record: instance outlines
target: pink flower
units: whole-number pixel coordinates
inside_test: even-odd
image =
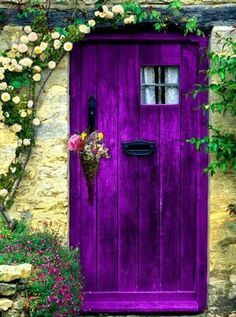
[[[84,142],[79,135],[75,134],[73,134],[70,138],[68,144],[69,150],[72,151],[78,151],[82,149],[84,145]]]

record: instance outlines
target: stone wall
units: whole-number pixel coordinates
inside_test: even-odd
[[[17,195],[15,204],[12,209],[11,216],[18,218],[22,217],[31,218],[32,225],[52,219],[54,224],[67,236],[68,232],[68,158],[67,143],[69,127],[68,122],[68,115],[69,103],[68,92],[69,56],[66,56],[59,65],[46,85],[40,100],[38,115],[43,124],[38,128],[36,143],[31,160],[27,168],[26,174]],[[230,217],[226,211],[228,204],[235,200],[236,184],[236,173],[218,174],[211,179],[209,197],[209,267],[210,271],[209,282],[209,316],[236,316],[236,224],[235,217]],[[14,135],[0,122],[0,160],[1,172],[5,171],[13,156],[16,141]],[[0,36],[0,49],[6,48],[20,36],[21,27],[5,26]],[[220,26],[213,29],[211,37],[211,49],[220,51],[223,47],[218,41],[217,34],[224,34],[231,30],[227,27]],[[235,120],[227,116],[223,119],[219,115],[215,115],[210,118],[212,123],[235,130]],[[236,1],[203,0],[201,1],[186,1],[190,3],[236,3]],[[88,4],[91,0],[85,0]],[[54,1],[58,3],[63,1]]]
[[[32,266],[29,264],[22,264],[18,265],[0,265],[0,317],[22,317],[26,316],[27,301],[26,292],[26,283],[31,273]]]

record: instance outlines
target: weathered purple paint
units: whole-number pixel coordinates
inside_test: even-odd
[[[188,93],[193,89],[195,84],[204,82],[204,76],[198,70],[206,68],[206,62],[199,62],[200,48],[207,46],[207,40],[199,37],[168,34],[134,34],[90,35],[85,43],[76,46],[71,53],[70,87],[71,102],[70,117],[70,133],[87,128],[87,100],[90,95],[94,95],[98,103],[98,128],[105,133],[106,142],[111,150],[112,159],[102,161],[96,184],[95,202],[92,206],[88,204],[85,180],[81,172],[78,158],[71,154],[70,159],[70,245],[80,247],[83,273],[85,277],[85,301],[83,307],[83,313],[118,312],[199,312],[205,310],[207,294],[207,176],[202,174],[202,169],[207,165],[207,156],[194,150],[185,140],[193,136],[202,136],[207,134],[207,119],[201,111],[193,110],[200,104],[206,102],[207,96],[203,94],[194,100]],[[146,106],[140,105],[140,65],[178,65],[180,70],[180,106],[170,105]],[[143,158],[130,157],[122,153],[121,142],[136,139],[142,139],[156,142],[157,150],[153,156]]]

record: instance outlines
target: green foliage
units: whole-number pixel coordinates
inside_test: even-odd
[[[209,137],[207,136],[203,138],[193,138],[187,141],[192,144],[194,144],[197,150],[201,150],[202,146],[203,146],[206,153],[210,153],[214,154],[216,161],[211,162],[205,171],[210,173],[213,176],[219,168],[223,173],[232,168],[236,171],[236,139],[233,133],[226,132],[222,132],[218,129],[211,127],[210,126],[210,130],[214,133]]]
[[[52,230],[49,225],[45,224],[43,230],[36,229],[32,230],[24,221],[18,221],[15,230],[12,231],[6,227],[1,217],[0,220],[0,248],[1,252],[0,259],[0,264],[29,263],[33,264],[33,273],[27,285],[27,291],[29,299],[29,315],[35,317],[56,316],[54,317],[77,316],[82,300],[82,280],[80,272],[79,257],[79,253],[77,249],[68,249],[59,238],[57,232]]]
[[[199,29],[198,22],[195,18],[188,18],[186,23],[185,26],[185,35],[187,35],[189,33],[196,33],[198,36],[203,35],[203,32]]]
[[[214,99],[212,103],[202,105],[203,111],[211,111],[224,115],[228,113],[235,117],[236,113],[236,43],[230,38],[225,38],[223,47],[224,47],[227,53],[220,54],[213,52],[208,54],[211,63],[211,67],[208,71],[208,76],[211,82],[207,85],[198,86],[194,94],[195,95],[202,92],[207,91],[214,93]],[[202,148],[208,153],[213,154],[212,161],[206,169],[205,171],[213,175],[219,170],[225,172],[231,169],[236,169],[236,139],[235,134],[230,131],[223,131],[219,128],[209,126],[212,133],[209,137],[200,138],[192,138],[189,142],[195,145],[196,149],[199,150]]]

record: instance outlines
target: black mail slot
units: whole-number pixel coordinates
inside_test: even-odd
[[[156,146],[154,142],[139,140],[136,140],[134,141],[123,142],[122,145],[122,149],[127,155],[136,156],[148,156],[155,152]]]

